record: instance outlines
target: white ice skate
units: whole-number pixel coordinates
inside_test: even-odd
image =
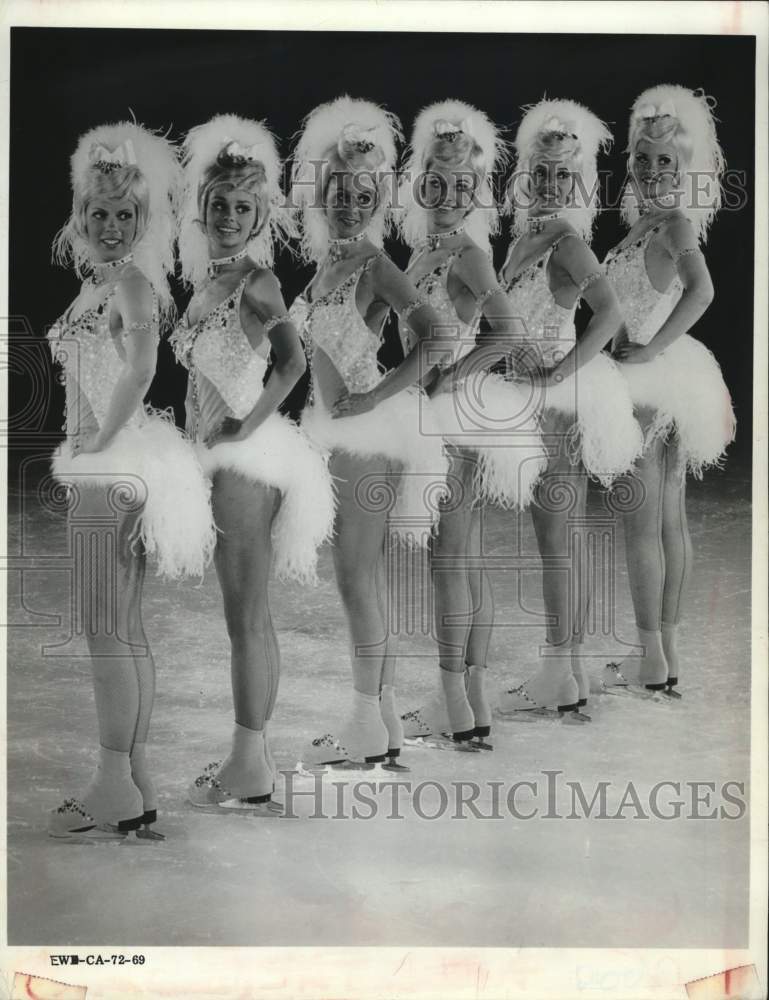
[[[590,717],[579,711],[579,692],[577,683],[569,667],[568,673],[551,667],[542,667],[536,674],[522,685],[505,689],[501,692],[499,704],[496,711],[499,717],[509,720],[529,722],[548,720],[560,720],[568,724],[584,724],[591,721]]]
[[[198,810],[210,813],[229,814],[243,814],[257,817],[274,818],[283,814],[282,804],[272,801],[274,782],[272,771],[268,768],[263,788],[253,795],[237,795],[227,789],[219,779],[222,762],[214,762],[207,765],[188,790],[187,797],[190,804]]]
[[[115,843],[128,842],[130,833],[135,832],[141,838],[142,817],[138,816],[132,819],[113,822],[92,816],[80,800],[68,799],[49,813],[48,836],[60,842],[80,844]]]
[[[303,750],[297,765],[297,771],[316,770],[320,768],[329,768],[335,772],[351,777],[360,776],[369,779],[383,773],[382,766],[387,759],[389,746],[389,735],[388,730],[377,708],[377,715],[366,719],[350,718],[340,729],[338,733],[327,733],[314,739]]]
[[[440,750],[467,752],[478,752],[479,748],[473,745],[475,734],[474,727],[468,730],[452,732],[445,701],[439,693],[425,706],[404,713],[401,717],[404,729],[404,738],[407,745]]]
[[[631,697],[647,701],[661,702],[666,691],[666,682],[656,679],[659,675],[647,668],[640,658],[636,663],[628,659],[621,664],[615,663],[609,663],[604,668],[601,680],[601,689],[602,693],[615,696]]]

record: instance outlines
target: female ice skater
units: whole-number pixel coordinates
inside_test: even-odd
[[[503,690],[499,707],[503,714],[525,718],[566,711],[568,721],[590,721],[579,709],[587,704],[589,683],[579,657],[588,609],[586,553],[580,541],[585,512],[588,475],[608,487],[618,475],[629,470],[642,447],[641,431],[635,420],[627,387],[612,359],[600,352],[620,327],[621,317],[616,297],[588,244],[598,207],[597,154],[612,139],[606,127],[593,113],[573,101],[543,100],[526,111],[515,138],[517,161],[508,196],[515,236],[500,275],[513,310],[526,325],[526,341],[510,358],[511,378],[529,380],[538,392],[542,434],[551,455],[531,508],[542,566],[543,595],[547,619],[545,649],[539,669],[522,685]],[[575,340],[574,316],[580,298],[587,302],[593,314],[581,339]]]
[[[61,263],[73,263],[78,275],[88,274],[74,303],[48,333],[53,355],[62,367],[66,393],[66,440],[52,461],[55,478],[68,485],[78,595],[73,595],[91,656],[100,744],[97,772],[81,800],[69,799],[50,815],[49,833],[55,838],[77,842],[124,839],[132,829],[146,839],[163,838],[148,828],[157,818],[157,797],[145,751],[155,692],[155,666],[142,623],[141,602],[147,554],[157,557],[159,573],[171,578],[202,574],[215,543],[206,483],[193,451],[166,414],[150,413],[142,404],[154,376],[160,319],[172,308],[167,276],[173,269],[173,222],[171,201],[178,179],[178,162],[172,144],[136,124],[125,122],[93,129],[81,137],[71,161],[73,212],[55,241],[54,256]]]
[[[184,184],[179,213],[179,246],[183,277],[194,286],[194,295],[173,339],[178,359],[188,368],[187,427],[199,444],[202,467],[213,480],[212,503],[218,534],[215,559],[231,646],[231,675],[235,720],[231,752],[225,761],[208,764],[187,793],[193,806],[221,814],[237,811],[266,816],[278,815],[281,809],[271,801],[276,773],[265,734],[278,694],[280,655],[267,599],[271,569],[280,578],[314,581],[318,547],[330,534],[333,523],[333,492],[326,460],[294,423],[276,411],[306,369],[298,333],[289,319],[278,282],[271,270],[274,240],[288,223],[281,203],[279,158],[272,134],[260,123],[225,114],[191,130],[184,141]],[[271,349],[275,360],[268,379],[264,381]]]
[[[395,707],[391,663],[385,671],[387,634],[385,552],[388,516],[392,532],[417,545],[425,545],[437,517],[436,497],[445,487],[447,462],[427,397],[413,386],[433,363],[417,346],[399,366],[384,376],[377,361],[384,321],[390,307],[409,323],[419,341],[429,340],[435,356],[451,348],[431,331],[439,320],[411,283],[380,249],[393,196],[398,122],[371,102],[343,97],[315,109],[307,118],[296,149],[291,200],[301,216],[303,256],[317,265],[316,276],[290,310],[302,330],[312,370],[312,398],[301,424],[331,455],[331,469],[337,484],[338,506],[333,552],[338,586],[348,619],[352,651],[353,700],[337,729],[316,739],[301,756],[305,763],[375,764],[399,754],[403,729]]]
[[[489,237],[500,225],[491,187],[492,176],[504,157],[504,147],[486,114],[463,102],[449,101],[429,105],[416,119],[399,193],[401,233],[413,251],[407,274],[440,316],[443,327],[454,335],[453,363],[427,388],[451,458],[450,491],[442,505],[438,530],[430,549],[439,668],[436,696],[426,705],[403,716],[406,737],[416,738],[439,748],[490,749],[491,710],[485,690],[486,659],[493,620],[493,599],[490,581],[482,566],[481,505],[489,501],[509,508],[526,506],[546,462],[535,419],[525,394],[488,369],[509,354],[522,331],[493,270]],[[415,338],[407,323],[400,323],[405,350],[413,347]],[[479,335],[481,320],[485,319],[489,330]]]
[[[628,571],[641,654],[607,666],[603,681],[608,690],[630,684],[675,695],[682,665],[676,638],[692,564],[692,549],[686,520],[685,479],[687,469],[700,479],[704,468],[719,463],[736,430],[730,396],[713,354],[688,333],[713,301],[713,287],[701,246],[720,206],[724,162],[708,97],[680,86],[661,85],[645,91],[634,103],[630,120],[628,149],[630,178],[623,203],[623,217],[630,229],[624,240],[606,256],[606,271],[623,308],[624,325],[614,347],[645,435],[645,448],[630,488],[640,501],[624,515]]]

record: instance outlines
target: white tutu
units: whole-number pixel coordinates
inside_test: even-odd
[[[685,333],[648,363],[620,365],[620,369],[627,382],[634,404],[654,409],[655,416],[647,432],[647,442],[660,435],[665,436],[672,431],[676,433],[689,470],[698,478],[702,477],[703,468],[721,463],[727,445],[735,439],[736,423],[731,398],[714,355],[698,340]]]
[[[282,495],[281,504],[272,526],[272,537],[274,552],[274,573],[280,579],[294,579],[303,583],[317,583],[317,553],[319,546],[332,537],[335,511],[334,490],[326,459],[294,422],[277,414],[272,414],[244,441],[218,443],[210,450],[199,444],[198,454],[204,470],[211,478],[219,468],[234,471],[251,480],[278,489]]]
[[[333,419],[330,413],[317,398],[315,404],[304,411],[301,425],[317,444],[330,452],[338,450],[366,459],[381,456],[400,465],[397,491],[387,497],[380,481],[372,481],[370,489],[360,500],[375,509],[383,509],[383,503],[390,506],[389,518],[392,529],[400,541],[409,546],[424,546],[437,525],[440,499],[447,494],[448,459],[445,453],[441,431],[436,422],[431,400],[419,390],[410,388],[392,396],[365,413]]]
[[[524,508],[531,502],[535,485],[548,462],[542,443],[535,412],[531,405],[530,395],[519,386],[491,373],[478,371],[461,380],[453,392],[438,393],[430,400],[440,429],[448,442],[475,452],[478,458],[478,471],[474,488],[475,503],[495,503],[505,508]]]
[[[210,504],[210,484],[206,481],[191,445],[176,427],[170,413],[152,411],[141,424],[121,428],[105,450],[72,456],[70,442],[64,442],[52,458],[52,470],[55,477],[75,489],[86,487],[110,488],[116,509],[141,507],[139,530],[146,554],[157,559],[157,574],[173,579],[185,576],[201,576],[213,553],[216,539]]]
[[[634,462],[643,450],[643,433],[633,413],[633,405],[627,385],[614,361],[604,353],[600,353],[569,378],[564,380],[560,385],[542,390],[541,407],[577,417],[570,431],[570,445],[574,454],[579,456],[588,474],[608,488],[618,476],[631,470]]]

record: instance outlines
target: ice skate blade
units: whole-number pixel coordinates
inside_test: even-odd
[[[66,831],[60,832],[48,831],[48,837],[56,842],[61,843],[84,845],[109,844],[121,844],[127,841],[129,834],[109,825],[98,825],[88,830]]]
[[[494,748],[492,744],[488,743],[483,737],[477,736],[470,741],[471,745],[479,750],[484,751],[493,751]]]
[[[481,750],[469,740],[465,741],[455,741],[450,734],[442,734],[439,736],[432,735],[421,737],[406,739],[406,742],[410,745],[424,749],[433,749],[443,751],[477,753]]]
[[[571,711],[569,712],[561,713],[563,724],[568,725],[579,726],[592,723],[592,717],[585,713],[578,711]]]
[[[669,687],[660,693],[666,698],[675,701],[682,700],[683,696],[681,692],[677,691],[674,687]]]
[[[166,836],[163,834],[153,830],[146,825],[134,832],[137,839],[152,842],[161,842],[166,840]]]
[[[298,761],[294,773],[301,777],[316,779],[318,775],[335,781],[344,780],[350,781],[361,780],[372,781],[385,780],[392,780],[392,773],[409,772],[409,768],[404,765],[388,765],[385,761],[369,762],[359,762],[347,760],[330,764],[316,765]]]
[[[195,806],[196,811],[208,814],[229,815],[242,815],[251,818],[277,818],[283,815],[284,810],[282,804],[274,801],[258,804],[241,803],[237,800],[231,800],[240,803],[237,805],[224,804],[204,806]]]
[[[196,811],[209,814],[228,815],[244,815],[256,817],[271,818],[283,815],[283,804],[271,799],[263,802],[249,802],[245,799],[234,797],[223,799],[219,801],[195,801],[188,796],[188,802]]]
[[[521,709],[515,709],[507,712],[497,707],[494,711],[496,717],[502,720],[531,723],[547,721],[548,722],[560,720],[562,715],[558,710],[545,708]]]
[[[381,765],[383,770],[396,773],[403,773],[405,772],[410,773],[410,767],[400,763],[394,758],[389,758],[385,763]]]
[[[657,702],[662,702],[664,691],[650,690],[642,686],[627,684],[629,685],[602,685],[601,694],[618,697],[631,698],[638,700]]]

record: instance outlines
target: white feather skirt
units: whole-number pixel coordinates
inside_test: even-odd
[[[123,427],[103,451],[72,456],[70,444],[66,440],[52,458],[52,472],[57,479],[75,489],[91,488],[108,489],[117,510],[140,506],[139,534],[147,555],[156,559],[158,575],[173,579],[189,576],[201,577],[212,556],[216,539],[210,503],[210,488],[191,444],[176,427],[171,414],[154,411],[140,424]]]
[[[574,416],[568,443],[573,455],[580,458],[588,474],[608,489],[618,476],[631,470],[644,445],[643,434],[633,411],[633,404],[627,384],[615,362],[604,353],[600,353],[559,385],[542,390],[541,407]]]
[[[477,372],[461,380],[452,392],[439,393],[430,399],[439,426],[447,442],[476,452],[478,462],[474,493],[474,503],[493,503],[505,508],[524,509],[532,500],[535,486],[547,463],[536,416],[530,402],[530,395],[518,385],[492,373]]]
[[[652,408],[656,413],[646,435],[647,443],[657,437],[675,433],[690,472],[700,479],[705,468],[719,465],[723,460],[726,447],[735,439],[736,421],[730,395],[716,358],[701,342],[685,333],[650,362],[639,364],[621,364],[620,368],[636,406]]]
[[[441,431],[436,421],[431,400],[419,390],[410,388],[390,397],[365,413],[334,419],[319,399],[305,410],[302,417],[302,427],[318,445],[329,452],[340,451],[366,459],[382,457],[399,466],[398,485],[389,495],[382,482],[372,480],[370,495],[360,498],[374,509],[389,509],[389,523],[395,537],[409,547],[425,547],[438,522],[441,500],[447,493],[448,458],[445,453]]]
[[[264,421],[246,440],[220,443],[209,449],[199,444],[198,454],[205,473],[212,478],[218,470],[223,469],[238,473],[248,479],[280,490],[281,504],[272,525],[273,571],[277,578],[311,584],[317,583],[318,548],[332,537],[335,512],[335,497],[326,455],[316,448],[295,422],[274,413]]]

